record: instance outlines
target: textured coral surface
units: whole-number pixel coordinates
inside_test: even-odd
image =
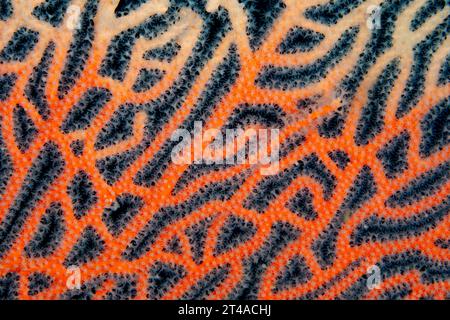
[[[0,0],[0,299],[450,299],[450,12],[447,0]],[[280,172],[265,176],[256,164],[177,164],[172,159],[172,133],[179,128],[193,132],[195,122],[202,121],[204,129],[257,128],[280,129]]]

